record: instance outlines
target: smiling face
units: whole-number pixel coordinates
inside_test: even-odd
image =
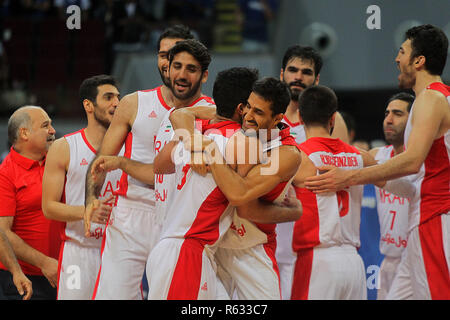
[[[158,70],[160,74],[161,79],[164,85],[170,87],[170,81],[168,72],[169,66],[168,52],[178,41],[182,41],[184,39],[178,38],[163,38],[160,43],[160,48],[158,52]]]
[[[39,153],[46,153],[51,145],[55,139],[55,135],[56,131],[51,124],[52,122],[47,113],[42,109],[38,108],[34,108],[28,111],[31,121],[31,125],[27,131],[26,138],[27,136],[28,147],[32,152]]]
[[[280,115],[274,115],[271,106],[273,103],[264,99],[256,93],[252,92],[249,97],[246,105],[244,106],[242,114],[242,129],[245,131],[252,129],[257,132],[262,129],[273,129],[282,118],[282,113],[280,117]]]
[[[399,77],[398,75],[399,87],[402,89],[408,89],[412,88],[415,84],[416,78],[416,71],[414,67],[414,59],[411,59],[412,48],[411,45],[411,40],[407,39],[401,46],[395,61],[400,72]]]
[[[288,61],[284,70],[282,68],[280,75],[280,80],[284,81],[289,87],[291,95],[291,100],[297,101],[300,94],[304,89],[313,85],[317,85],[319,81],[319,76],[315,74],[314,60],[303,59],[298,57],[294,57]]]
[[[385,112],[385,118],[383,122],[383,128],[386,141],[390,144],[394,145],[394,147],[402,145],[404,140],[404,133],[407,122],[408,121],[409,113],[407,109],[408,105],[408,102],[400,100],[392,100],[388,105]]]
[[[169,68],[169,74],[172,92],[177,99],[182,100],[187,100],[200,93],[202,83],[206,82],[208,76],[208,72],[207,70],[203,72],[200,64],[190,53],[183,51],[178,53],[174,56]]]

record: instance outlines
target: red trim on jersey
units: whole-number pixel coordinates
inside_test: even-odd
[[[217,133],[217,131],[223,136],[228,138],[232,136],[237,130],[241,129],[241,125],[238,123],[234,121],[228,120],[230,121],[223,121],[211,124],[209,119],[206,123],[202,121],[202,132],[203,134],[208,133],[208,134]]]
[[[292,286],[291,295],[291,300],[308,300],[309,292],[309,288],[311,276],[313,260],[313,248],[302,250],[297,252],[297,257],[294,270]]]
[[[445,143],[445,138],[443,135],[442,137],[434,141],[424,162],[425,172],[420,191],[421,192],[420,211],[420,223],[423,223],[436,216],[450,211],[450,194],[449,190],[450,182],[450,161]]]
[[[160,86],[156,88],[157,92],[157,95],[160,102],[162,106],[168,110],[172,109],[171,108],[164,100],[162,95],[162,91],[161,90],[162,86]]]
[[[181,247],[178,258],[172,278],[167,297],[167,300],[197,300],[199,292],[201,289],[202,261],[203,257],[202,255],[204,248],[202,242],[194,239],[185,239]],[[205,288],[207,291],[207,284]]]
[[[127,194],[128,188],[128,175],[124,170],[123,172],[120,179],[119,186],[118,190],[113,192],[113,195],[120,195],[124,196]],[[126,138],[125,142],[125,146],[124,157],[129,158],[131,158],[132,148],[133,139],[133,135],[132,132],[129,132]]]
[[[329,152],[333,154],[346,153],[351,153],[360,154],[359,150],[355,147],[350,145],[343,142],[340,139],[334,138],[316,137],[312,137],[303,143],[299,145],[300,149],[308,155],[315,152]]]
[[[214,100],[210,97],[206,96],[201,96],[190,104],[189,103],[189,107],[193,106],[194,105],[198,102],[202,100],[204,100],[209,103],[215,105],[215,104]]]
[[[439,82],[435,82],[431,84],[426,88],[429,89],[438,91],[442,93],[447,97],[450,96],[450,86],[445,85],[444,83]]]
[[[450,300],[450,284],[449,267],[446,260],[444,247],[443,246],[442,221],[441,216],[437,216],[427,221],[426,223],[419,225],[419,236],[422,250],[422,254],[430,292],[432,300]]]
[[[285,114],[283,117],[283,120],[291,127],[295,127],[301,124],[300,122],[296,122],[294,123],[289,120],[286,116]]]
[[[71,133],[69,133],[65,135],[64,134],[64,138],[74,135],[79,133],[83,130],[84,130],[84,128],[79,130]]]
[[[320,244],[319,229],[320,222],[319,219],[319,214],[317,204],[317,195],[305,188],[300,188],[293,186],[296,193],[296,197],[302,202],[303,212],[301,219],[297,220],[294,225],[293,238],[293,244],[292,242],[293,251],[299,251],[308,248],[314,247]]]
[[[82,129],[81,131],[81,135],[84,141],[90,150],[95,154],[97,154],[97,150],[90,144],[86,137],[85,133],[85,129]]]

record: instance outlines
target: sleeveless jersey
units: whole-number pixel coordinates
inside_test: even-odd
[[[375,186],[375,190],[377,202],[378,217],[380,225],[380,252],[384,255],[391,257],[400,257],[404,248],[406,248],[407,243],[409,208],[409,199],[397,196]],[[392,145],[380,148],[375,156],[375,160],[381,164],[393,157],[394,153],[394,149]]]
[[[174,174],[155,174],[155,209],[159,218],[163,220],[166,214],[167,205],[169,201],[169,199],[175,188]],[[165,145],[173,139],[174,135],[174,131],[171,123],[169,117],[171,113],[176,108],[171,108],[165,115],[158,130],[155,142],[155,156],[162,150]],[[187,107],[196,106],[216,106],[210,97],[202,96]]]
[[[163,226],[161,239],[168,238],[178,238],[183,239],[193,238],[200,241],[204,245],[213,246],[222,236],[229,227],[231,223],[233,207],[230,206],[228,201],[215,182],[211,173],[209,173],[204,177],[192,171],[189,164],[191,156],[190,152],[185,151],[182,142],[179,142],[175,150],[175,155],[181,155],[174,158],[176,167],[174,175],[175,185],[176,186],[167,208],[166,217],[166,222]],[[215,124],[210,124],[204,129],[209,130],[215,130],[207,135],[217,143],[220,153],[224,154],[226,143],[234,132],[240,129],[240,125],[232,121],[225,121]]]
[[[293,247],[294,251],[316,247],[327,247],[345,244],[350,244],[356,247],[360,246],[359,232],[361,203],[363,186],[353,186],[335,193],[315,194],[305,188],[296,188],[297,198],[301,200],[303,208],[303,215],[294,225]],[[300,148],[317,167],[325,165],[333,165],[345,170],[363,168],[363,160],[358,150],[338,139],[314,137],[301,144]]]
[[[131,159],[144,163],[153,163],[155,156],[155,144],[156,136],[162,120],[165,115],[170,108],[163,99],[161,92],[161,86],[154,89],[137,92],[138,96],[138,104],[136,118],[129,133],[126,138],[125,145],[125,151],[124,156]],[[136,200],[145,204],[153,206],[155,197],[154,191],[152,187],[134,178],[123,172],[120,181],[120,186],[116,194],[127,197],[129,199]]]
[[[96,150],[91,146],[86,138],[84,128],[73,133],[63,136],[69,145],[70,155],[70,160],[64,188],[63,199],[66,204],[75,206],[84,205],[85,199],[85,183],[86,175],[89,165],[96,155]],[[63,240],[70,240],[84,246],[93,247],[100,247],[105,228],[105,225],[93,223],[91,225],[91,237],[87,238],[84,234],[84,224],[83,220],[66,222],[63,236]],[[113,170],[107,174],[99,199],[105,199],[111,196],[119,183],[121,170]],[[109,202],[112,207],[115,203],[114,199]],[[123,154],[123,148],[120,153]]]
[[[417,203],[411,202],[411,214],[410,229],[429,220],[434,217],[450,211],[450,139],[450,129],[442,137],[435,139],[426,158],[419,171],[415,176],[415,182],[418,196]],[[441,92],[446,98],[450,105],[450,87],[442,83],[435,82],[428,86],[426,90],[435,90]],[[412,128],[411,119],[415,108],[413,103],[405,130],[405,146],[407,146],[408,141]]]
[[[233,218],[233,222],[229,230],[224,237],[219,246],[223,248],[236,249],[244,249],[253,247],[257,245],[267,243],[276,246],[276,224],[269,224],[255,223],[243,218],[239,217],[236,211],[234,211]],[[297,146],[297,145],[294,139],[290,134],[290,128],[285,124],[280,124],[280,131],[278,137],[270,141],[264,148],[264,153],[275,149],[282,145],[288,145]],[[275,203],[282,202],[294,176],[288,181],[282,182],[267,194],[263,195],[260,199]]]

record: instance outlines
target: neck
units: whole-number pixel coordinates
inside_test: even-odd
[[[216,114],[210,121],[211,124],[213,124],[225,121],[235,121],[232,119],[228,118],[221,116],[220,116]]]
[[[415,84],[412,89],[415,93],[416,97],[428,86],[432,83],[437,82],[441,82],[442,84],[442,78],[438,75],[431,75],[425,71],[421,71],[417,76],[416,79]]]
[[[85,132],[86,138],[93,148],[98,151],[101,145],[104,136],[107,130],[104,126],[95,121],[89,121],[88,119],[88,124],[84,131]]]
[[[36,161],[39,161],[41,164],[43,160],[44,160],[46,155],[46,151],[44,152],[40,151],[28,150],[25,146],[20,143],[16,143],[18,144],[13,145],[13,149],[22,156],[29,159]]]
[[[202,95],[200,90],[197,91],[195,95],[187,99],[182,100],[175,97],[172,92],[170,88],[169,89],[166,85],[162,85],[161,89],[161,93],[164,100],[170,107],[180,108],[185,107],[189,105],[196,100],[202,96],[200,95]]]
[[[288,106],[284,115],[285,115],[288,120],[292,123],[295,123],[300,122],[301,118],[300,120],[299,108],[298,110],[299,105],[297,101],[291,100]]]
[[[401,144],[396,144],[398,145],[393,144],[394,155],[397,155],[403,152],[404,151],[404,147],[403,143]]]
[[[330,129],[319,126],[305,126],[305,131],[307,138],[318,137],[331,138],[330,131]]]

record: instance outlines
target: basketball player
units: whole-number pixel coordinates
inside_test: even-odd
[[[449,87],[442,82],[441,75],[447,58],[448,40],[444,32],[433,25],[421,25],[408,30],[395,60],[400,71],[399,84],[402,89],[413,89],[416,97],[409,116],[405,131],[405,151],[382,164],[367,168],[350,171],[345,171],[328,166],[319,168],[327,173],[309,178],[305,185],[315,192],[321,193],[339,190],[346,186],[369,183],[383,179],[391,179],[412,174],[416,175],[416,185],[420,198],[412,213],[414,227],[410,232],[406,254],[410,264],[413,295],[414,299],[450,299],[449,252],[450,207],[449,174],[450,166],[449,155],[450,124]]]
[[[215,265],[212,257],[217,243],[231,223],[233,209],[210,175],[204,177],[192,172],[188,156],[175,166],[176,191],[168,204],[167,216],[161,241],[151,253],[147,270],[149,281],[149,299],[216,299],[216,280]],[[220,146],[217,152],[221,155],[229,152],[228,138],[240,127],[239,105],[246,101],[256,77],[255,73],[245,68],[230,68],[219,73],[214,85],[213,96],[217,104],[217,113],[212,120],[204,122],[203,130]],[[167,145],[155,160],[155,170],[160,171],[156,163],[173,162],[170,158],[173,149],[171,145]],[[179,154],[183,149],[182,144],[178,144],[173,154]],[[166,157],[167,161],[159,161],[161,157]],[[276,209],[282,216],[282,208]],[[254,204],[261,210],[265,210],[258,206],[259,202]],[[177,114],[180,109],[172,113]],[[160,265],[164,260],[164,266]]]
[[[407,244],[409,207],[410,199],[397,196],[375,186],[378,216],[380,225],[380,251],[384,256],[378,276],[380,277],[380,287],[377,293],[377,300],[384,300],[390,288],[398,267],[403,252]],[[385,139],[390,145],[370,150],[370,153],[378,163],[383,163],[394,156],[403,152],[404,146],[403,142],[405,129],[409,114],[414,98],[411,94],[402,92],[392,96],[388,101],[385,113],[385,118],[383,122],[383,127]]]
[[[314,48],[297,45],[293,45],[287,49],[282,61],[282,67],[280,73],[280,79],[288,85],[290,90],[291,98],[285,114],[282,121],[290,126],[291,135],[295,138],[298,145],[306,141],[306,135],[302,119],[299,113],[299,105],[298,98],[302,91],[310,86],[319,84],[320,78],[320,72],[323,65],[323,61],[320,55]],[[292,249],[292,238],[294,222],[277,224],[276,230],[277,236],[277,244],[276,257],[279,268],[280,274],[282,295],[283,299],[289,299],[292,285],[292,276],[296,257]],[[335,125],[331,137],[338,138],[347,143],[349,143],[347,127],[339,111],[336,115]]]
[[[112,172],[107,175],[100,197],[102,204],[93,214],[92,221],[95,222],[92,226],[90,239],[84,236],[84,225],[83,221],[84,209],[85,176],[90,163],[94,158],[119,103],[119,93],[115,79],[106,75],[99,75],[87,79],[82,82],[79,92],[81,102],[85,110],[88,122],[87,127],[73,133],[68,134],[54,142],[48,153],[43,179],[43,200],[42,205],[44,213],[47,218],[65,222],[59,261],[58,292],[57,299],[62,300],[89,300],[92,296],[95,282],[100,265],[100,250],[105,226],[110,214],[111,208],[114,204],[112,197],[113,189],[117,187],[121,172],[117,171]],[[75,286],[71,281],[75,268],[80,277],[80,283]]]
[[[139,91],[126,96],[121,100],[119,107],[107,132],[99,153],[101,155],[116,155],[121,145],[125,141],[125,157],[131,159],[138,168],[152,163],[155,156],[155,138],[162,120],[171,106],[183,106],[196,104],[204,99],[200,89],[207,79],[210,56],[206,47],[196,40],[184,40],[172,37],[161,40],[161,47],[165,46],[168,51],[171,42],[175,53],[170,67],[174,70],[171,74],[173,86],[170,88],[164,85],[151,90]],[[124,172],[121,178],[118,194],[117,206],[113,209],[106,233],[106,240],[102,255],[102,263],[93,297],[95,299],[142,299],[140,285],[146,262],[151,250],[158,240],[161,224],[155,212],[154,177],[152,170],[147,170],[148,174],[144,180],[138,175],[133,176],[133,172]],[[103,182],[104,174],[97,174],[94,182],[91,175],[87,174],[86,193],[85,231],[89,229],[89,216],[92,208],[97,207],[96,197]]]

